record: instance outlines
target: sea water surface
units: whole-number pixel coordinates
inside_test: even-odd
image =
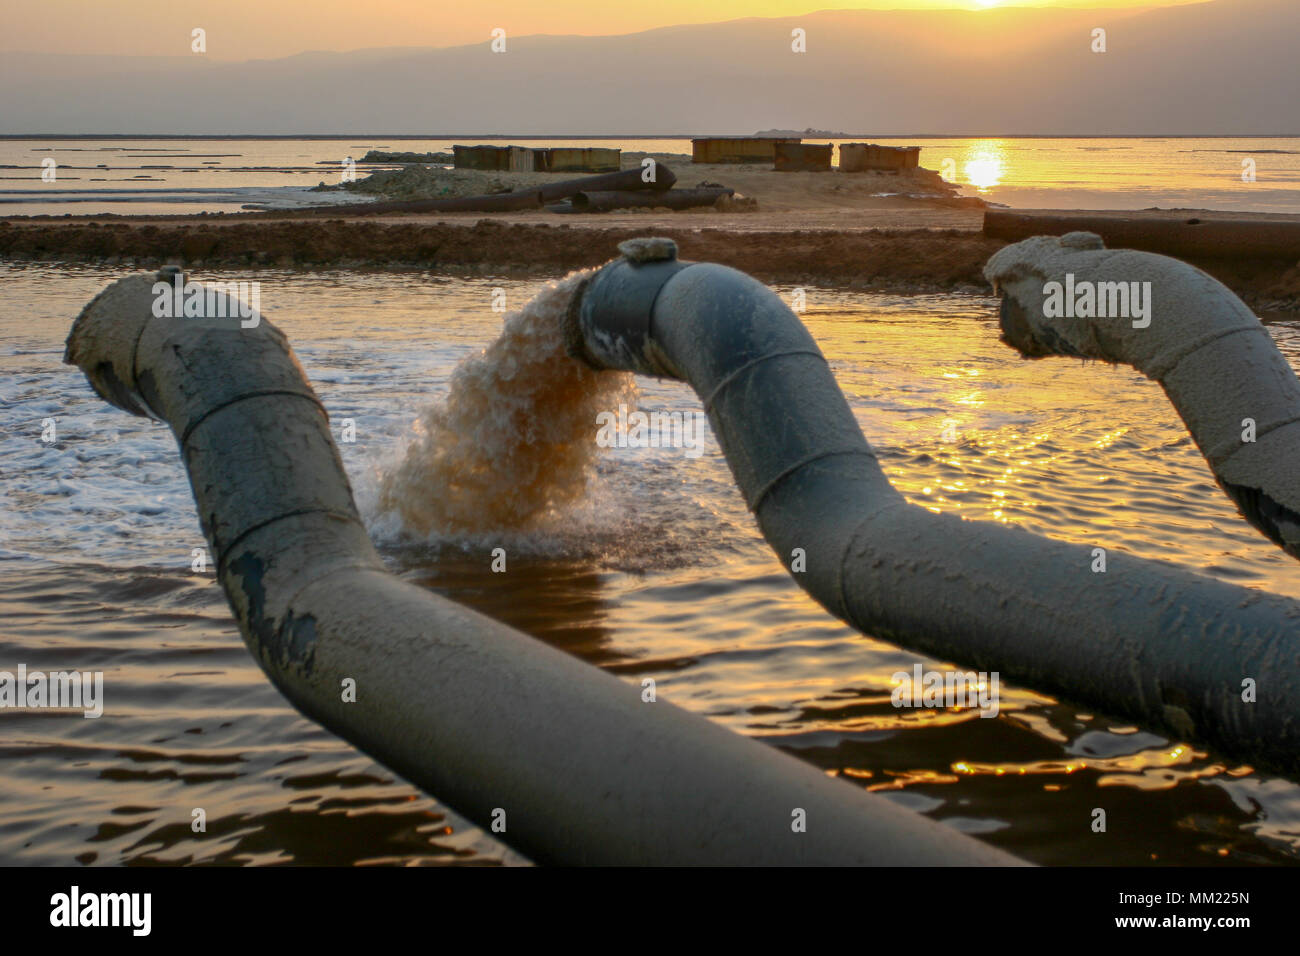
[[[492,537],[411,539],[377,513],[379,478],[401,458],[421,409],[444,393],[455,363],[490,344],[501,327],[493,290],[518,309],[544,282],[409,274],[259,272],[264,314],[286,332],[336,427],[352,418],[356,441],[339,444],[361,506],[391,570],[636,684],[652,676],[662,697],[1039,864],[1292,864],[1300,862],[1300,785],[1222,756],[1003,681],[997,719],[968,710],[896,710],[889,701],[895,672],[946,667],[840,624],[800,591],[760,537],[711,434],[698,458],[672,448],[606,448],[590,493],[554,528],[511,540],[509,574],[490,572]],[[104,715],[97,719],[51,712],[0,712],[0,862],[10,864],[468,864],[525,862],[490,836],[290,708],[250,658],[210,569],[194,571],[194,550],[205,547],[174,439],[166,428],[107,406],[62,359],[64,337],[83,304],[121,273],[99,267],[0,263],[0,667],[104,672]],[[932,509],[1167,561],[1244,586],[1300,596],[1300,568],[1234,514],[1159,388],[1132,371],[1064,360],[1025,362],[997,341],[995,301],[977,296],[896,297],[809,287],[805,316],[892,481],[912,500]],[[642,409],[689,413],[700,406],[685,385],[640,379]],[[1300,363],[1300,320],[1288,318],[1268,326],[1292,364]],[[1092,832],[1093,808],[1107,808],[1108,832]],[[198,280],[245,280],[249,276],[205,271]],[[205,811],[206,832],[192,828],[196,808]],[[1079,655],[1088,655],[1089,634],[1077,634]]]
[[[350,157],[360,177],[377,167],[360,164],[367,151],[450,152],[452,144],[482,142],[476,139],[340,139],[0,139],[0,215],[237,211],[246,203],[300,204],[338,201],[338,194],[306,192],[319,184],[338,184]],[[966,194],[1022,208],[1103,209],[1188,208],[1300,214],[1300,138],[1035,138],[871,139],[884,145],[920,145],[920,165],[940,172]],[[689,138],[582,140],[505,138],[491,142],[535,146],[605,146],[645,152],[691,154]],[[804,141],[840,143],[859,140],[809,138]],[[46,181],[49,162],[54,164],[54,180]]]

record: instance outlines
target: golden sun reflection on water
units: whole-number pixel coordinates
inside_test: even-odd
[[[988,775],[998,777],[1010,775],[1025,776],[1029,775],[1068,776],[1087,769],[1096,775],[1095,786],[1125,786],[1143,790],[1158,790],[1171,788],[1184,781],[1208,779],[1223,775],[1242,776],[1242,768],[1233,768],[1217,762],[1196,766],[1207,755],[1185,744],[1167,746],[1147,749],[1131,754],[1107,758],[1093,756],[1066,761],[1051,760],[1022,763],[979,763],[965,761],[954,763],[951,768],[954,773],[964,776]],[[1044,789],[1059,789],[1059,785],[1051,784]]]
[[[965,177],[968,183],[980,192],[986,192],[1001,184],[1005,175],[1006,163],[1005,152],[1000,141],[982,141],[974,145],[964,164]]]

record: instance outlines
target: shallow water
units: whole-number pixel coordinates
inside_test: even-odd
[[[972,712],[894,710],[889,700],[893,672],[937,663],[860,634],[833,620],[796,587],[759,536],[711,436],[696,459],[679,449],[609,448],[600,455],[591,493],[555,527],[510,537],[510,574],[490,573],[490,548],[506,538],[410,540],[378,513],[379,477],[400,460],[422,408],[445,391],[454,365],[496,338],[503,317],[491,309],[495,288],[517,309],[543,282],[388,274],[258,272],[265,314],[287,332],[335,424],[353,418],[357,441],[339,446],[364,510],[391,569],[632,681],[654,676],[662,696],[1039,863],[1193,863],[1300,862],[1300,785],[1002,682],[1000,717],[985,721]],[[117,273],[100,268],[0,264],[0,670],[47,667],[105,671],[105,716],[0,713],[0,863],[517,863],[520,857],[290,709],[247,655],[211,572],[192,571],[193,550],[204,545],[173,439],[166,429],[108,407],[60,357],[71,318]],[[915,502],[1078,541],[1164,559],[1243,585],[1300,596],[1300,568],[1234,515],[1159,389],[1131,371],[1065,361],[1027,363],[998,343],[992,299],[948,296],[902,298],[809,288],[805,316],[892,480]],[[642,409],[692,412],[699,404],[684,385],[640,379]],[[1269,326],[1293,364],[1300,364],[1300,320]],[[1109,834],[1089,830],[1094,806],[1109,809]],[[191,831],[193,809],[207,811],[207,834]],[[41,441],[46,418],[55,418],[56,442]],[[213,272],[195,278],[238,280],[248,276]]]

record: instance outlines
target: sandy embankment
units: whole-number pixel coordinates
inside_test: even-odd
[[[986,203],[975,197],[962,196],[959,188],[944,181],[937,172],[921,169],[899,174],[882,172],[840,173],[837,169],[823,172],[778,172],[768,164],[694,164],[686,154],[623,152],[620,163],[624,170],[639,170],[647,157],[671,170],[676,178],[675,188],[689,188],[702,185],[720,185],[734,189],[737,195],[756,199],[759,213],[806,216],[826,212],[849,213],[858,208],[917,206],[981,210]],[[581,178],[584,174],[488,171],[412,165],[400,170],[381,170],[353,183],[319,188],[317,193],[337,196],[340,204],[368,197],[390,200],[436,199],[486,195]]]
[[[1004,244],[971,230],[832,231],[828,230],[772,231],[654,225],[638,227],[489,220],[481,216],[453,221],[328,220],[173,219],[165,222],[0,223],[0,258],[90,260],[131,268],[152,268],[169,261],[195,268],[355,268],[430,269],[459,274],[550,275],[598,264],[617,255],[617,243],[650,232],[677,240],[683,258],[722,262],[773,282],[820,282],[900,292],[988,289],[980,273],[986,259]]]
[[[623,239],[652,233],[677,239],[683,256],[726,263],[769,281],[817,281],[896,291],[984,290],[981,265],[1001,244],[980,237],[982,204],[963,200],[932,171],[912,175],[780,172],[754,165],[692,165],[687,156],[655,155],[676,174],[678,187],[718,182],[758,201],[758,211],[636,209],[602,214],[559,214],[541,209],[507,213],[358,214],[332,220],[327,213],[283,212],[197,216],[37,218],[0,224],[0,255],[9,258],[75,258],[145,266],[174,260],[192,267],[420,268],[469,273],[549,274],[606,262]],[[414,168],[375,175],[346,189],[330,190],[343,204],[367,195],[400,200],[481,195],[576,175]],[[638,169],[644,154],[626,153],[623,166]]]
[[[829,284],[899,293],[989,291],[981,272],[984,262],[1005,242],[982,235],[983,210],[962,201],[932,173],[919,181],[922,189],[938,186],[926,199],[878,195],[883,192],[916,192],[917,182],[886,174],[788,173],[755,166],[692,165],[681,157],[665,157],[683,187],[717,181],[759,201],[757,212],[634,210],[601,214],[557,214],[543,210],[503,213],[408,213],[330,218],[327,213],[275,213],[137,217],[127,216],[52,217],[0,220],[0,259],[91,260],[131,268],[150,268],[173,261],[195,268],[363,268],[436,270],[456,274],[550,275],[607,261],[623,239],[650,234],[676,239],[683,257],[732,265],[768,282]],[[1259,311],[1300,311],[1300,263],[1232,260],[1194,260]],[[442,170],[433,178],[436,195],[470,195],[568,174],[516,174]],[[355,192],[339,193],[340,202],[355,202]],[[625,155],[625,165],[639,165],[637,154]],[[393,198],[422,198],[430,193],[398,194]],[[1157,212],[1121,215],[1175,215]]]

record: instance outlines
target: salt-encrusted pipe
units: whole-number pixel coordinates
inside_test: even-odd
[[[680,263],[670,239],[624,242],[625,257],[606,266],[577,292],[569,310],[569,350],[595,367],[682,379],[700,396],[735,478],[764,535],[796,580],[831,612],[868,634],[1019,682],[1187,738],[1211,742],[1242,758],[1295,771],[1300,760],[1300,603],[1216,581],[1164,563],[1047,539],[1016,528],[941,514],[907,503],[884,475],[814,339],[775,293],[745,274],[719,265]]]
[[[277,687],[298,709],[538,862],[624,864],[1015,864],[1020,860],[661,700],[646,703],[641,686],[626,683],[476,612],[387,574],[362,525],[321,405],[281,333],[257,315],[231,319],[154,317],[155,276],[135,275],[114,283],[84,308],[69,337],[65,360],[79,366],[102,398],[134,414],[151,414],[169,425],[177,437],[221,583],[250,650]],[[171,296],[171,276],[163,272],[158,296]],[[355,681],[355,703],[344,700],[346,681]],[[214,304],[228,313],[233,301],[219,294]]]
[[[1217,481],[1249,522],[1293,557],[1300,557],[1300,382],[1262,323],[1232,292],[1204,272],[1178,260],[1146,252],[1105,249],[1099,236],[1079,231],[1060,238],[1040,236],[1004,248],[989,259],[984,274],[1003,293],[1001,317],[1002,340],[1027,357],[1065,355],[1129,365],[1161,385],[1205,457]]]

